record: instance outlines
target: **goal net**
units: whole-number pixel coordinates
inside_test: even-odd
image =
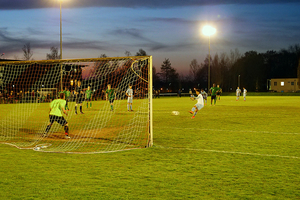
[[[152,56],[131,57],[63,60],[40,61],[6,62],[0,63],[0,142],[12,145],[23,149],[33,149],[38,151],[74,153],[97,153],[110,152],[149,147],[153,145],[152,124]],[[49,131],[50,118],[49,111],[53,101],[60,93],[64,93],[66,102],[65,109],[68,115],[62,114],[68,125],[68,129],[54,121]],[[133,92],[133,99],[129,100],[130,91]],[[67,131],[70,138],[65,137]],[[107,89],[110,84],[111,90]]]

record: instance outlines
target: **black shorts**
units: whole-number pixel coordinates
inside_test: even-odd
[[[62,126],[66,125],[67,123],[67,121],[63,118],[65,117],[61,116],[49,115],[50,123],[52,124],[56,121],[58,123]]]
[[[211,95],[211,99],[216,99],[216,95]]]
[[[222,93],[218,92],[217,91],[216,95],[220,95]]]
[[[109,102],[112,103],[114,102],[114,99],[109,99]]]
[[[80,97],[79,97],[77,98],[76,99],[76,104],[81,104],[82,103],[84,99]]]

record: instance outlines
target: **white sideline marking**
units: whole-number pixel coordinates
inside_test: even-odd
[[[211,131],[218,131],[223,132],[221,131],[232,132],[243,132],[256,133],[260,133],[277,134],[285,134],[296,135],[300,135],[300,133],[293,133],[281,132],[277,132],[261,131],[255,131],[247,130],[249,131],[245,130],[241,131],[242,130],[229,130],[215,129],[211,129],[195,128],[186,128],[176,127],[172,127],[172,129],[185,129],[194,130]],[[161,129],[170,129],[170,127],[158,127]]]
[[[249,155],[253,156],[270,157],[286,158],[293,159],[300,159],[300,157],[294,156],[287,156],[277,155],[265,154],[253,153],[239,152],[225,151],[217,150],[201,149],[182,148],[167,147],[159,146],[157,147],[162,148],[171,149],[182,150],[199,151],[208,152],[221,153],[228,154],[232,154]]]

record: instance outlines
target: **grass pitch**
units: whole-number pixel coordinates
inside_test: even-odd
[[[196,102],[186,98],[168,98],[154,99],[154,147],[146,149],[133,150],[114,153],[85,155],[69,154],[45,153],[28,150],[20,150],[0,143],[0,186],[1,190],[0,199],[300,199],[300,123],[300,97],[275,97],[267,96],[247,97],[247,101],[235,101],[235,97],[231,96],[221,97],[216,106],[205,106],[193,120],[188,112]],[[180,115],[176,116],[172,115],[171,111],[179,111]]]

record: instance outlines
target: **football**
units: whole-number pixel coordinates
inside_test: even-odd
[[[172,111],[172,115],[179,115],[181,113],[178,111]]]

